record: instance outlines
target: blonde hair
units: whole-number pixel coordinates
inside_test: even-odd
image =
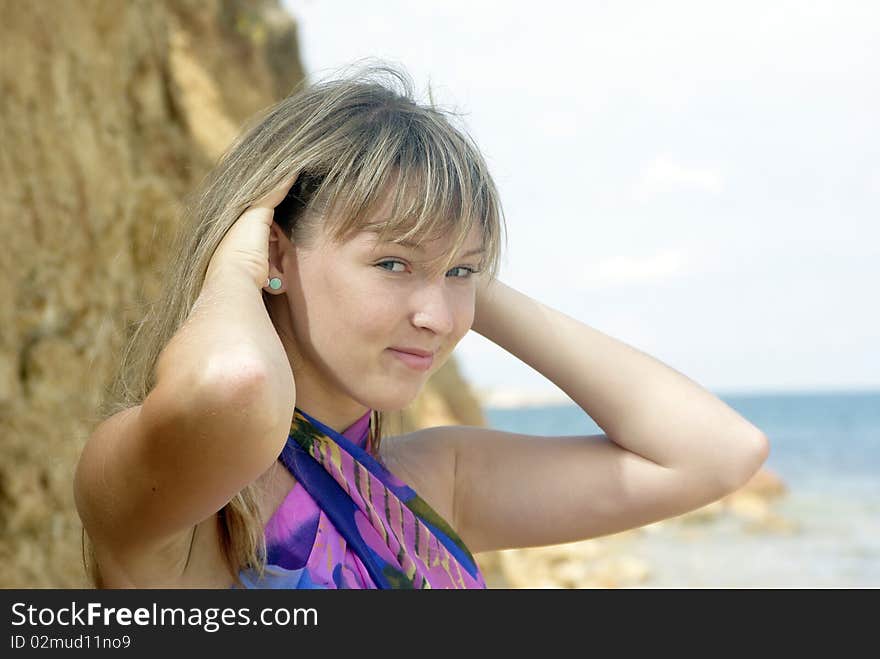
[[[229,228],[247,207],[297,172],[299,176],[284,201],[275,209],[275,219],[295,244],[307,247],[315,241],[321,222],[331,239],[341,243],[365,228],[380,232],[380,240],[425,241],[444,235],[453,245],[428,268],[436,274],[450,267],[473,227],[480,228],[484,253],[480,268],[493,278],[497,276],[504,219],[498,193],[482,156],[465,129],[452,127],[450,111],[416,101],[408,74],[381,63],[353,67],[353,72],[312,84],[302,83],[290,95],[251,118],[198,187],[185,199],[179,230],[172,247],[157,300],[147,305],[141,320],[134,327],[99,412],[99,421],[143,402],[156,383],[154,369],[161,350],[186,320],[199,294],[211,256]],[[260,516],[254,483],[241,490],[218,512],[225,555],[232,568],[254,567],[262,576],[265,565],[264,521]],[[371,450],[378,456],[382,423],[381,412],[373,411],[370,433]],[[93,547],[86,569],[95,587],[103,587]],[[391,193],[392,211],[378,223],[369,220]]]

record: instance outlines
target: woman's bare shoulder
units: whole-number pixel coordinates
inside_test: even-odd
[[[455,457],[454,444],[449,433],[443,428],[427,428],[400,435],[384,438],[380,444],[379,459],[392,473],[408,485],[439,514],[454,527],[453,510],[453,497],[455,478]]]

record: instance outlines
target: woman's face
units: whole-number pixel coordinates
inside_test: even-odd
[[[428,272],[428,261],[446,253],[451,246],[445,238],[425,244],[420,249],[379,242],[377,232],[363,231],[344,244],[336,244],[321,234],[311,250],[298,247],[281,238],[286,292],[287,306],[286,329],[295,344],[286,346],[294,370],[298,406],[316,415],[324,414],[329,420],[340,409],[355,417],[367,407],[384,411],[403,409],[413,401],[431,374],[443,364],[473,323],[477,277],[468,270],[479,268],[480,250],[482,236],[476,228],[458,254],[452,268],[432,278]],[[433,362],[427,370],[415,368],[394,353],[393,348],[415,348],[433,353]]]

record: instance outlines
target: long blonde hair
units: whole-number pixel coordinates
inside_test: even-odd
[[[303,81],[290,95],[251,118],[198,187],[184,200],[180,227],[171,249],[157,300],[148,304],[127,342],[112,382],[106,390],[97,418],[101,421],[120,411],[141,404],[156,384],[154,370],[159,354],[187,318],[199,294],[211,256],[229,228],[247,207],[294,173],[300,173],[287,198],[276,208],[275,219],[296,245],[311,246],[321,222],[334,241],[343,242],[366,227],[379,231],[381,240],[428,240],[444,235],[453,246],[430,267],[434,273],[449,269],[472,228],[480,227],[485,251],[480,267],[493,279],[498,273],[504,217],[498,193],[481,153],[465,130],[452,125],[453,112],[415,101],[409,75],[389,65],[372,63],[312,84]],[[218,513],[225,555],[232,568],[254,567],[261,575],[265,566],[264,522],[259,513],[254,483],[241,490]],[[382,207],[387,190],[393,197],[392,212],[381,225],[367,223],[374,210]],[[374,410],[371,420],[371,447],[377,455],[381,438],[382,414]],[[86,570],[96,588],[103,585],[92,547]]]

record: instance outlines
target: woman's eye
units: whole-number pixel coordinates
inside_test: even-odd
[[[467,279],[471,277],[477,271],[472,268],[463,266],[458,266],[454,268],[449,272],[457,270],[462,271],[467,274],[462,275],[458,275],[457,278]]]
[[[386,261],[377,264],[378,268],[389,264],[394,265],[399,265],[403,266],[404,270],[398,270],[396,271],[392,270],[388,270],[394,272],[401,272],[405,271],[405,267],[406,267],[404,263],[400,261],[394,261],[390,260]]]
[[[459,271],[459,274],[453,276],[453,278],[464,279],[469,279],[471,276],[480,271],[473,268],[465,266],[458,266],[449,271],[450,272]],[[383,268],[390,272],[399,273],[404,272],[406,268],[406,264],[401,261],[393,260],[388,260],[377,264],[377,267],[392,266],[399,265],[403,267],[403,270],[395,270],[387,268]]]

